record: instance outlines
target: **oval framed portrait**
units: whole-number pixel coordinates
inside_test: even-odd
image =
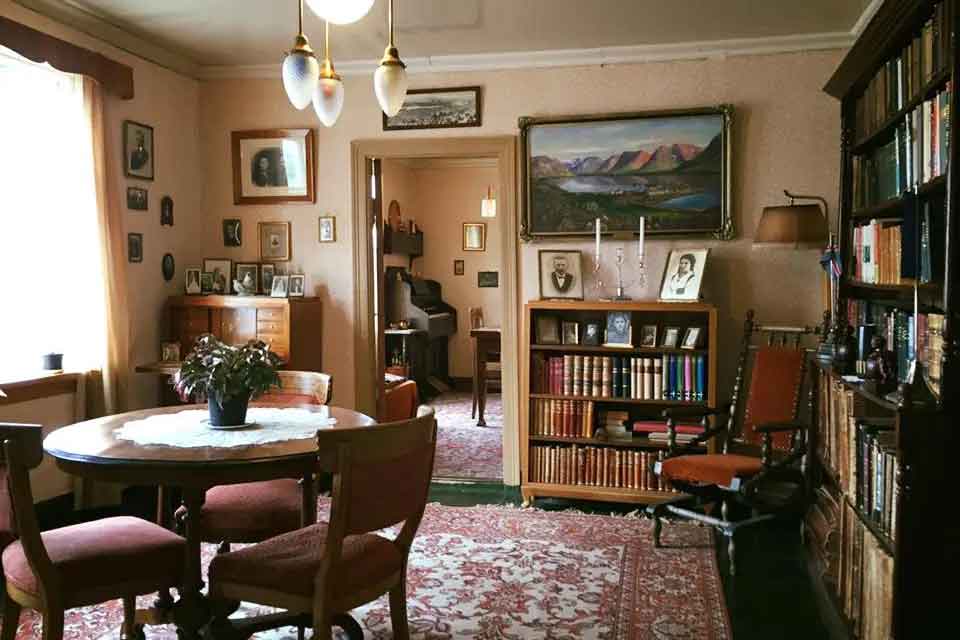
[[[165,281],[171,281],[175,274],[175,263],[174,258],[171,253],[167,253],[162,257],[161,264],[161,269]]]

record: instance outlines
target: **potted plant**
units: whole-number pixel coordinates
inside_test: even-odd
[[[241,346],[226,345],[211,334],[205,334],[198,339],[194,348],[184,360],[175,380],[176,391],[185,401],[195,394],[203,394],[207,397],[211,426],[236,426],[244,424],[249,400],[257,398],[273,386],[281,386],[276,369],[281,360],[263,341],[252,340]]]

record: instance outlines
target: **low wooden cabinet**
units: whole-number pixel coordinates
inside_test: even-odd
[[[206,296],[180,296],[169,298],[167,305],[169,340],[180,342],[181,354],[187,354],[199,336],[209,332],[228,344],[241,344],[252,339],[262,340],[283,359],[285,368],[296,370],[321,371],[321,301],[317,298],[273,298],[266,296],[234,296],[210,295]]]

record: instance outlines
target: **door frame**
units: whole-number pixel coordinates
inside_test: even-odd
[[[383,384],[383,363],[376,358],[375,337],[379,330],[374,319],[374,258],[369,237],[375,217],[368,209],[367,165],[373,159],[410,158],[492,158],[497,160],[498,180],[497,215],[501,216],[500,237],[502,258],[500,284],[503,290],[504,311],[501,329],[502,392],[503,414],[503,475],[505,485],[520,485],[519,428],[519,387],[509,381],[519,381],[519,338],[518,323],[520,304],[518,280],[520,260],[519,254],[517,140],[516,136],[478,136],[461,138],[415,138],[354,140],[351,144],[352,223],[354,245],[355,303],[354,308],[355,404],[356,409],[374,416]]]

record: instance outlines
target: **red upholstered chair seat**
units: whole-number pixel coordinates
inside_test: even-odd
[[[416,411],[419,401],[417,383],[411,379],[385,391],[385,411],[384,422],[392,422],[411,419],[416,416]]]
[[[108,518],[43,532],[41,537],[50,559],[61,581],[61,591],[67,599],[66,607],[77,606],[92,602],[70,602],[70,598],[79,592],[94,593],[101,589],[114,595],[125,592],[144,594],[181,583],[186,546],[183,538],[157,525],[138,518],[124,516]],[[2,564],[7,582],[32,595],[39,595],[37,579],[27,562],[21,542],[12,542],[2,553]]]
[[[671,481],[690,484],[730,486],[735,478],[746,479],[762,471],[762,462],[760,458],[750,456],[731,454],[707,454],[705,455],[690,455],[668,458],[661,463],[661,475]]]
[[[258,542],[299,528],[301,523],[301,492],[296,479],[273,480],[213,487],[207,491],[200,517],[201,528],[204,540],[249,543]]]
[[[282,592],[293,596],[312,597],[318,568],[326,548],[327,524],[318,524],[291,532],[240,550],[217,555],[210,563],[209,574],[211,583],[237,583]],[[404,556],[394,543],[378,535],[368,533],[345,537],[343,544],[341,562],[346,569],[336,573],[337,578],[331,582],[336,597],[344,597],[358,590],[375,585],[401,570]]]

